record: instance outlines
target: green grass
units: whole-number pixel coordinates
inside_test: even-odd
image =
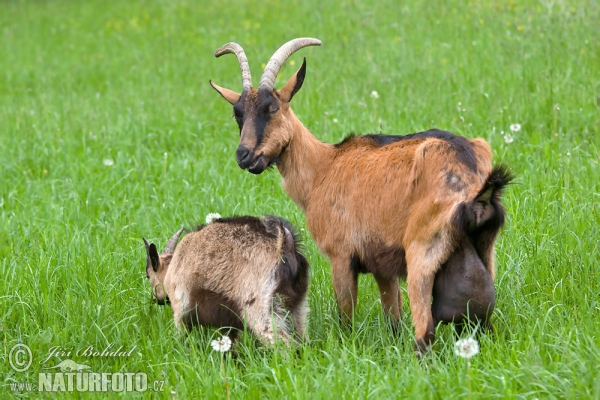
[[[454,356],[452,330],[441,327],[431,356],[420,364],[412,354],[413,332],[407,300],[404,305],[404,327],[397,336],[386,327],[373,278],[361,276],[355,329],[351,334],[338,326],[328,264],[305,231],[306,254],[311,264],[310,339],[296,354],[263,348],[249,334],[242,337],[238,360],[224,360],[232,398],[600,398],[600,300],[599,248],[600,228],[600,46],[598,40],[600,7],[596,1],[387,2],[305,1],[301,5],[280,1],[193,2],[189,1],[63,1],[3,1],[0,6],[0,333],[3,347],[0,371],[4,394],[10,393],[10,382],[36,382],[41,368],[59,363],[59,357],[40,365],[53,346],[72,349],[137,346],[131,357],[70,357],[97,372],[145,372],[150,380],[165,380],[164,392],[152,394],[160,398],[226,397],[219,356],[209,346],[216,332],[202,329],[181,340],[174,330],[171,310],[150,303],[142,235],[162,245],[181,225],[203,220],[206,214],[278,214],[305,229],[303,214],[282,191],[277,170],[256,177],[239,169],[235,162],[238,133],[230,105],[208,86],[209,79],[237,91],[241,89],[240,69],[233,55],[216,60],[213,51],[230,40],[244,46],[257,85],[263,65],[280,44],[296,36],[321,38],[324,46],[300,50],[282,69],[276,88],[288,79],[307,57],[307,80],[291,105],[300,119],[321,141],[337,142],[350,132],[405,134],[436,127],[467,136],[487,139],[497,160],[509,164],[518,177],[503,197],[509,218],[497,244],[497,308],[494,315],[495,334],[481,338],[481,352],[472,359],[468,379],[464,361]],[[8,352],[18,342],[30,346],[34,360],[30,370],[18,374],[8,364]],[[512,122],[523,125],[511,144],[504,141]]]

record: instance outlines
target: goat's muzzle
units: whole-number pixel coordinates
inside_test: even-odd
[[[153,292],[152,295],[152,301],[159,305],[163,306],[166,305],[170,305],[170,299],[165,295],[164,297],[160,298]]]
[[[241,169],[247,169],[251,173],[255,174],[259,174],[263,172],[267,167],[269,162],[262,152],[258,156],[255,152],[248,149],[243,145],[240,145],[236,152],[236,158],[238,165]]]

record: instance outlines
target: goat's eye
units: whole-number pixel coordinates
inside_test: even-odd
[[[279,111],[279,107],[277,104],[269,103],[265,105],[263,109],[263,113],[268,114],[272,114],[270,115],[277,113],[278,109]]]
[[[235,104],[233,108],[233,112],[234,116],[238,123],[240,123],[242,122],[244,117],[243,108],[239,102]]]

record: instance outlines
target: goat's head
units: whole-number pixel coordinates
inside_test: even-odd
[[[164,305],[168,300],[164,288],[164,279],[180,236],[184,230],[184,228],[182,228],[169,240],[160,256],[154,243],[150,243],[143,237],[147,254],[146,269],[146,275],[150,282],[152,289],[152,298],[160,305]]]
[[[294,95],[302,86],[306,70],[306,61],[304,60],[301,67],[288,81],[281,90],[273,89],[276,77],[281,67],[288,57],[296,51],[304,47],[314,45],[321,45],[321,40],[309,38],[299,38],[287,42],[276,51],[267,64],[260,81],[258,89],[253,89],[248,61],[241,46],[236,43],[229,43],[216,50],[215,57],[231,53],[236,55],[242,71],[242,83],[243,89],[241,94],[231,90],[221,87],[210,81],[213,88],[223,96],[229,103],[233,105],[234,115],[240,130],[240,141],[236,154],[237,162],[241,169],[245,169],[254,174],[260,174],[269,166],[276,161],[291,139],[292,128],[290,124],[293,118],[289,106]]]

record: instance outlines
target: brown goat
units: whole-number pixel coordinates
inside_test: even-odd
[[[281,90],[274,90],[273,85],[280,67],[292,53],[305,46],[322,44],[318,39],[302,38],[287,42],[274,54],[265,69],[258,89],[253,89],[247,59],[241,46],[232,42],[217,50],[216,57],[229,53],[235,53],[242,69],[242,94],[211,84],[232,106],[240,131],[240,143],[236,153],[238,166],[258,175],[274,163],[282,176],[282,187],[305,213],[307,225],[318,247],[331,261],[334,288],[342,320],[351,321],[357,297],[358,273],[372,273],[379,287],[383,309],[397,322],[400,316],[402,298],[397,277],[407,277],[409,299],[419,352],[434,339],[435,322],[449,322],[461,315],[469,300],[482,301],[486,311],[493,307],[493,299],[479,294],[479,280],[464,280],[464,293],[445,297],[451,310],[440,310],[434,299],[436,319],[432,316],[432,296],[436,274],[441,270],[457,271],[461,268],[475,271],[483,264],[492,280],[494,276],[494,242],[504,219],[504,211],[500,202],[500,191],[512,178],[504,167],[492,168],[490,146],[482,139],[467,139],[444,131],[434,130],[403,136],[370,135],[348,138],[335,146],[318,141],[299,121],[290,107],[291,100],[302,86],[306,71],[306,60]],[[460,277],[442,275],[436,289],[450,290],[445,283],[455,283]]]
[[[272,344],[280,337],[286,344],[304,337],[308,311],[306,295],[308,287],[308,262],[299,250],[299,240],[289,222],[277,217],[267,216],[260,218],[246,216],[230,218],[220,218],[184,236],[180,244],[176,245],[184,229],[177,232],[169,241],[160,256],[155,245],[144,240],[147,254],[146,273],[152,287],[153,298],[160,304],[170,303],[173,310],[176,327],[199,325],[236,328],[232,332],[233,338],[245,325],[263,342]]]

